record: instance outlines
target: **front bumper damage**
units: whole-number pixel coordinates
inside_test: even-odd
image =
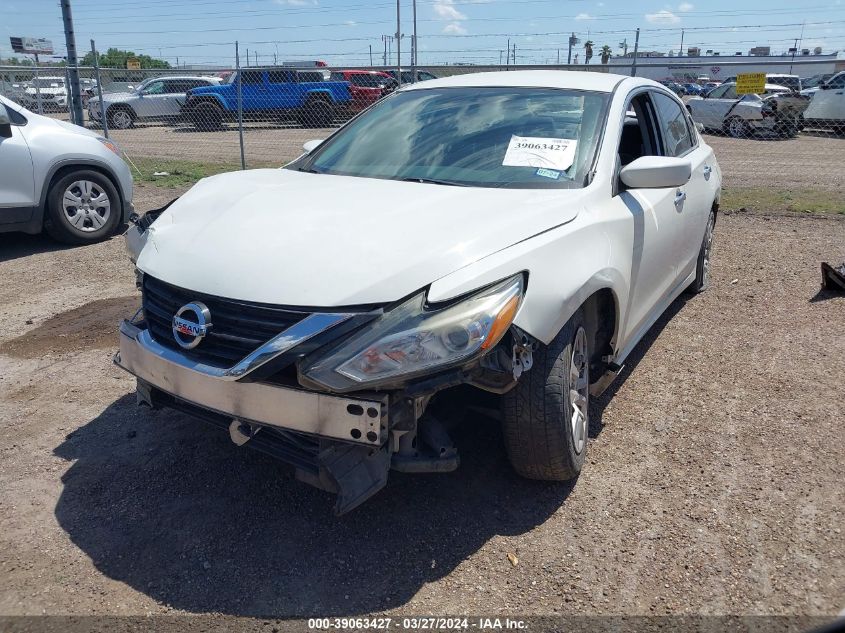
[[[113,362],[138,378],[138,402],[156,408],[164,406],[179,410],[211,423],[228,429],[235,444],[245,444],[293,464],[299,479],[338,494],[335,512],[340,514],[351,510],[385,486],[390,465],[390,456],[387,439],[388,398],[385,394],[347,397],[311,392],[266,382],[251,382],[248,374],[239,380],[217,368],[194,363],[177,353],[156,343],[142,323],[123,321],[120,325],[120,346]]]

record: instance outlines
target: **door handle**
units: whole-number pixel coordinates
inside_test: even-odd
[[[705,165],[703,169],[703,173],[705,180],[709,180],[709,179],[711,175],[712,169],[709,165]]]
[[[686,194],[683,190],[679,189],[676,192],[674,199],[674,204],[679,207],[686,199]]]

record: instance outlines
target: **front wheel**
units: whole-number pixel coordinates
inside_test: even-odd
[[[334,109],[331,103],[323,99],[311,99],[303,105],[303,110],[299,118],[301,123],[305,126],[317,128],[323,128],[330,127],[334,118]]]
[[[115,129],[127,129],[133,126],[135,118],[132,111],[124,107],[113,107],[108,110],[108,123],[110,128]]]
[[[731,117],[726,123],[725,127],[727,134],[734,138],[748,138],[750,135],[750,129],[747,123],[739,117]]]
[[[121,200],[115,187],[110,180],[101,173],[91,170],[80,169],[66,174],[53,183],[48,193],[47,202],[47,215],[45,226],[48,233],[58,241],[71,244],[86,244],[102,240],[112,235],[121,222],[122,211]]]
[[[584,325],[583,315],[580,310],[571,318],[552,342],[534,352],[534,365],[522,377],[515,387],[502,398],[504,441],[511,464],[519,475],[531,479],[564,481],[576,478],[580,473],[585,460],[589,419],[589,372],[591,343]]]

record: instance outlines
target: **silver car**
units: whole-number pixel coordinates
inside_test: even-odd
[[[114,129],[125,129],[130,127],[138,120],[172,120],[178,118],[188,90],[194,88],[220,84],[220,79],[216,77],[188,76],[151,78],[145,81],[132,92],[103,93],[104,109],[98,97],[91,98],[88,103],[89,120],[101,123],[103,109],[106,113],[108,126]]]
[[[57,240],[67,243],[82,244],[101,240],[115,233],[128,219],[132,211],[133,180],[119,149],[113,142],[79,126],[33,113],[7,98],[0,96],[0,232],[16,231],[39,233],[44,229]]]

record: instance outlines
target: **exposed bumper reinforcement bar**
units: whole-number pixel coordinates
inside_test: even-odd
[[[174,352],[157,344],[149,336],[148,331],[126,320],[120,323],[120,349],[113,360],[118,366],[162,391],[185,401],[233,418],[280,429],[296,431],[368,446],[380,446],[386,441],[388,413],[386,397],[373,396],[368,399],[342,397],[305,391],[261,382],[245,382],[217,377],[199,368],[193,368],[182,359],[170,358]]]

